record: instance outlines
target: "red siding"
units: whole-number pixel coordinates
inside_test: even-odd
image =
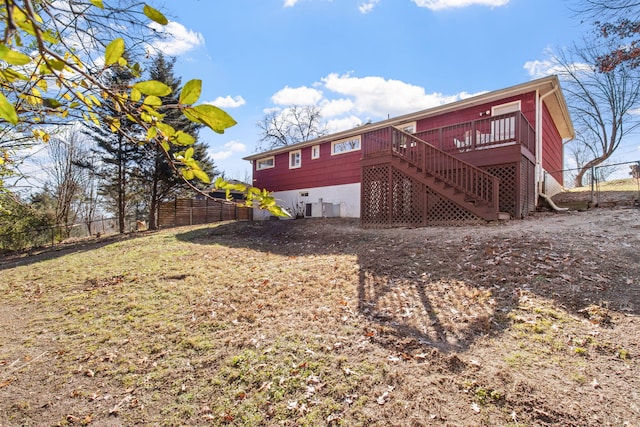
[[[254,186],[272,191],[280,191],[356,183],[360,182],[360,162],[361,150],[331,156],[331,142],[327,142],[320,145],[320,157],[316,159],[311,159],[311,147],[301,148],[301,168],[289,169],[289,152],[282,153],[275,156],[275,167],[258,171],[255,169],[258,162],[254,162]]]
[[[550,173],[560,184],[563,184],[563,176],[562,172],[563,166],[563,146],[562,139],[545,104],[543,110],[542,128],[543,148],[542,165],[543,169]]]
[[[258,171],[255,169],[258,162],[254,162],[254,186],[272,191],[281,191],[357,183],[361,181],[360,162],[362,155],[361,150],[333,156],[331,154],[331,142],[326,142],[320,145],[320,158],[311,160],[311,147],[301,148],[301,167],[296,169],[289,169],[289,153],[285,152],[275,156],[275,167]],[[492,107],[520,100],[522,112],[529,122],[535,129],[536,113],[535,115],[536,93],[531,92],[526,94],[515,96],[433,117],[428,117],[417,121],[416,127],[418,132],[475,120],[485,116],[486,111],[491,111]],[[562,167],[562,139],[559,134],[548,111],[545,106],[543,114],[543,145],[544,149],[543,158],[543,167],[549,171],[560,171]],[[552,175],[562,184],[562,173]],[[494,150],[490,150],[493,156],[498,153]],[[488,151],[482,155],[490,155]]]

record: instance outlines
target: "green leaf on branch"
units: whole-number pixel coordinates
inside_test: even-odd
[[[0,70],[0,76],[5,80],[7,80],[7,82],[12,83],[16,81],[17,80],[21,80],[26,81],[30,79],[25,75],[14,70],[10,69],[6,68],[8,69]]]
[[[147,105],[143,105],[142,107],[144,111],[143,112],[142,114],[145,114],[154,118],[154,120],[163,120],[164,116],[165,115],[161,113],[156,110],[156,109],[152,107]]]
[[[10,124],[15,125],[18,123],[18,117],[16,111],[14,107],[0,91],[0,118],[1,118],[9,122]]]
[[[156,122],[156,126],[162,133],[166,138],[172,138],[176,133],[175,129],[170,125],[162,122],[158,122],[157,124]]]
[[[12,50],[4,44],[0,44],[0,58],[11,65],[19,66],[28,64],[31,60],[31,57],[19,52]]]
[[[202,84],[202,80],[194,79],[187,82],[184,86],[181,92],[179,102],[185,105],[190,105],[196,102],[199,98],[201,94]]]
[[[206,184],[208,184],[211,182],[209,176],[203,171],[199,169],[192,169],[193,172],[196,178],[197,178],[201,181]]]
[[[193,145],[195,142],[195,138],[191,135],[182,131],[177,131],[179,132],[176,132],[172,139],[172,142],[178,145],[185,146]]]
[[[182,169],[182,174],[185,179],[190,180],[194,179],[195,175],[192,169]]]
[[[104,5],[102,0],[90,0],[93,5],[101,9],[104,9]]]
[[[168,24],[168,20],[161,12],[154,8],[146,4],[145,5],[143,9],[144,14],[150,19],[155,22],[162,25],[166,25]]]
[[[57,60],[53,59],[55,60],[47,60],[49,67],[57,71],[63,71],[66,65],[65,62]]]
[[[192,146],[185,151],[184,156],[185,161],[191,159],[193,156],[194,152],[194,148]]]
[[[137,102],[141,100],[142,94],[139,90],[134,87],[133,89],[132,87],[130,98],[132,102]]]
[[[162,105],[162,102],[160,98],[156,96],[151,95],[146,97],[143,103],[146,105],[154,107],[158,107]]]
[[[43,101],[43,105],[48,108],[55,109],[63,105],[62,104],[60,101],[59,101],[53,98],[44,98]]]
[[[207,104],[203,104],[198,106],[186,108],[183,111],[184,115],[190,120],[194,122],[204,124],[217,133],[224,133],[224,130],[235,125],[237,123],[230,115],[220,108]]]
[[[134,84],[133,88],[141,92],[142,94],[160,97],[169,95],[172,91],[170,87],[165,84],[155,80],[149,80]]]
[[[118,62],[124,53],[125,49],[125,41],[121,38],[117,38],[108,44],[105,51],[105,65],[110,66]]]
[[[147,134],[146,139],[150,141],[150,140],[154,139],[157,135],[158,131],[157,127],[150,127],[147,132]]]

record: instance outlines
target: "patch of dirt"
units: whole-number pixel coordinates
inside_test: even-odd
[[[356,220],[320,219],[240,223],[164,231],[154,236],[168,246],[172,232],[183,246],[172,248],[172,260],[187,271],[165,268],[157,275],[143,261],[132,270],[123,265],[97,277],[91,269],[79,270],[69,292],[83,292],[86,298],[105,297],[96,306],[111,303],[121,291],[125,300],[128,337],[84,337],[74,332],[74,317],[88,324],[92,301],[77,307],[65,306],[65,332],[55,331],[55,323],[44,323],[49,289],[31,286],[21,294],[25,301],[12,298],[0,308],[0,425],[191,425],[544,426],[640,426],[640,210],[631,206],[582,212],[540,213],[507,224],[409,229],[360,229]],[[153,299],[166,298],[145,335],[134,335],[146,318],[129,317],[144,297],[136,288],[154,290]],[[170,311],[167,289],[187,300],[185,313],[176,315]],[[108,367],[118,362],[128,370],[122,379]],[[29,357],[21,356],[20,343],[30,340]],[[61,364],[67,356],[76,363],[72,372]],[[129,244],[150,245],[143,237]],[[101,316],[118,322],[107,310]],[[0,287],[7,297],[14,291]],[[56,336],[67,339],[63,348]]]

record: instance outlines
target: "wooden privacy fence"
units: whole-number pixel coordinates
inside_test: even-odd
[[[243,207],[233,203],[215,200],[206,199],[202,200],[198,199],[192,199],[178,198],[172,201],[164,202],[160,203],[158,217],[158,225],[161,227],[170,227],[188,225],[204,224],[230,220],[249,221],[253,219],[252,208]]]

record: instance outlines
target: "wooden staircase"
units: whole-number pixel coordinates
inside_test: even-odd
[[[375,144],[380,148],[379,154],[389,156],[391,165],[401,172],[423,184],[436,193],[462,208],[487,221],[508,220],[511,214],[499,211],[499,179],[495,176],[439,149],[412,135],[392,127],[383,130],[383,138],[376,138]],[[370,151],[364,155],[372,156]]]

